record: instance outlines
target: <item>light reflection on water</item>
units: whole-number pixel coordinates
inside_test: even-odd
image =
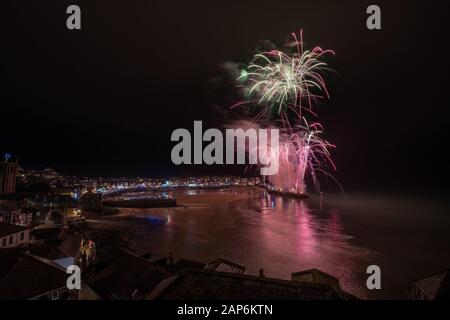
[[[262,250],[266,251],[265,255],[268,261],[267,268],[268,273],[277,277],[288,278],[290,273],[306,269],[317,268],[339,278],[343,287],[359,296],[366,297],[367,294],[364,289],[364,271],[362,266],[367,266],[367,260],[370,255],[375,255],[375,253],[351,244],[352,237],[346,234],[341,219],[339,211],[334,209],[328,210],[319,207],[315,207],[309,202],[278,197],[265,197],[260,200],[260,216],[255,216],[253,224],[254,228],[253,232]],[[237,210],[246,210],[241,208]]]
[[[450,220],[448,216],[441,213],[448,208],[435,208],[428,204],[423,205],[435,211],[434,215],[422,215],[421,206],[415,203],[371,196],[350,197],[346,201],[340,195],[328,197],[323,203],[317,199],[301,200],[269,196],[264,192],[258,192],[246,199],[228,203],[217,203],[169,209],[126,209],[122,215],[132,215],[135,219],[117,220],[121,228],[130,232],[131,246],[138,252],[151,252],[153,257],[165,256],[172,251],[176,259],[180,257],[205,262],[222,257],[247,267],[247,273],[256,274],[261,267],[268,277],[289,279],[292,272],[313,268],[317,268],[338,277],[344,289],[360,297],[379,298],[405,298],[405,290],[410,280],[439,270],[434,269],[450,263],[448,235]],[[371,263],[380,265],[383,273],[382,283],[383,291],[369,293],[365,287],[366,269]],[[424,241],[419,235],[411,236],[411,231],[417,231],[420,226],[427,235],[427,246],[423,245]],[[213,192],[196,191],[196,195],[207,195]],[[402,222],[414,216],[416,221]],[[433,254],[427,247],[438,248]],[[427,263],[418,264],[426,256]]]

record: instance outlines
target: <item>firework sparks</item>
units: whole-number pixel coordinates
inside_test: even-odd
[[[284,133],[280,135],[279,149],[272,151],[269,145],[263,152],[266,156],[266,162],[276,162],[278,170],[277,174],[266,177],[268,183],[278,191],[306,194],[306,179],[311,180],[315,191],[320,192],[321,188],[318,177],[322,175],[329,177],[337,183],[342,188],[339,183],[329,172],[337,170],[331,158],[330,152],[335,146],[322,138],[323,128],[319,122],[308,123],[304,115],[312,115],[317,118],[312,108],[318,100],[330,97],[323,75],[325,71],[330,70],[325,61],[326,56],[336,54],[331,50],[325,50],[320,47],[315,47],[311,50],[304,50],[303,35],[301,30],[298,37],[292,32],[292,41],[286,44],[286,50],[282,51],[276,49],[255,54],[247,68],[241,70],[240,75],[237,79],[245,92],[245,100],[235,104],[232,109],[246,104],[257,106],[258,113],[253,119],[254,124],[260,121],[266,116],[272,125],[276,123],[280,124]],[[303,114],[301,110],[306,110],[309,114]]]
[[[268,183],[274,188],[279,191],[298,193],[306,193],[306,185],[305,180],[309,177],[313,183],[315,191],[320,192],[321,188],[318,178],[319,175],[324,175],[330,177],[334,180],[333,176],[329,172],[329,170],[336,170],[335,165],[331,158],[330,150],[336,147],[321,137],[323,129],[319,123],[314,123],[308,124],[304,118],[303,121],[304,125],[297,125],[284,134],[280,135],[280,144],[278,153],[268,147],[263,154],[266,154],[269,160],[277,163],[278,173],[272,176],[267,176]]]
[[[318,99],[326,97],[329,98],[329,94],[322,73],[328,69],[324,57],[328,54],[334,54],[333,50],[324,50],[320,47],[316,47],[310,51],[303,49],[302,33],[300,30],[300,39],[299,41],[295,33],[291,34],[294,40],[287,45],[288,51],[273,50],[255,54],[247,70],[242,70],[238,80],[245,83],[249,100],[245,103],[255,103],[264,109],[256,116],[259,117],[271,111],[280,115],[288,110],[292,110],[300,115],[303,108],[312,110],[313,102]],[[238,103],[235,107],[243,103]]]

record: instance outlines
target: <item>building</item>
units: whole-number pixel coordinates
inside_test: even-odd
[[[33,230],[33,243],[26,248],[27,253],[51,260],[60,266],[66,269],[69,265],[78,265],[82,270],[86,267],[90,265],[95,257],[95,243],[92,241],[85,238],[83,234],[67,228],[46,228]]]
[[[58,196],[62,196],[61,195],[65,196],[69,196],[77,200],[79,200],[79,199],[81,195],[81,188],[78,186],[63,186],[61,187],[57,187],[53,189],[53,193]]]
[[[353,300],[357,298],[341,289],[339,279],[317,269],[313,269],[292,273],[291,280],[268,278],[264,275],[263,269],[260,269],[259,276],[245,274],[246,267],[224,259],[220,258],[206,264],[188,260],[181,259],[174,263],[169,262],[174,260],[171,255],[169,257],[157,260],[155,263],[163,266],[171,274],[162,280],[145,299],[168,300],[209,300],[213,299],[224,300],[340,300]]]
[[[301,272],[296,272],[291,274],[291,280],[294,281],[314,283],[318,283],[325,284],[336,287],[336,288],[340,288],[340,286],[339,279],[331,275],[321,271],[317,269],[308,269],[310,270],[299,271]]]
[[[15,210],[12,212],[11,219],[10,223],[22,226],[30,226],[32,225],[33,217],[35,210],[34,208],[21,208],[23,209]]]
[[[17,247],[27,245],[30,239],[30,228],[25,227],[8,223],[0,222],[0,249]]]
[[[26,253],[17,248],[5,249],[0,250],[0,261],[2,261],[0,268],[0,300],[71,300],[78,299],[79,290],[69,290],[66,285],[67,277],[66,270],[52,261],[47,259]]]
[[[154,263],[161,266],[166,270],[171,273],[174,273],[182,270],[187,268],[192,269],[202,270],[206,265],[203,263],[187,259],[182,258],[177,260],[175,263],[173,260],[173,258],[171,254],[170,256],[165,258],[159,259],[152,262]]]
[[[162,280],[151,292],[146,298],[152,300],[268,300],[352,300],[356,299],[354,296],[332,286],[326,284],[283,280],[243,274],[202,270],[185,269]]]
[[[0,203],[0,222],[2,222],[14,224],[14,221],[17,216],[18,213],[19,215],[21,211],[22,210],[14,206],[11,206]]]
[[[8,161],[8,157],[7,159],[6,156],[4,161],[0,162],[0,195],[8,194],[10,193],[14,193],[16,188],[16,179],[18,168],[18,162]]]
[[[225,272],[242,274],[244,273],[246,268],[233,262],[221,258],[213,261],[207,264],[204,268],[204,270],[209,271],[214,271]]]
[[[90,240],[85,238],[83,234],[69,229],[64,229],[58,237],[61,243],[57,249],[60,254],[60,256],[56,259],[54,261],[64,267],[67,267],[68,265],[77,264],[83,268],[90,264],[95,257],[95,243]]]
[[[96,194],[92,192],[86,192],[80,199],[80,207],[83,211],[87,211],[94,212],[102,211],[102,195],[100,194]]]
[[[120,248],[114,253],[111,263],[97,273],[88,283],[91,288],[103,299],[131,299],[133,300],[145,298],[158,283],[170,273],[162,267],[132,253],[124,249]]]
[[[450,300],[450,269],[446,270],[432,274],[414,281],[411,284],[408,293],[410,299],[415,300]]]

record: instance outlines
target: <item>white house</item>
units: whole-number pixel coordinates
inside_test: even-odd
[[[7,248],[17,247],[22,246],[28,244],[30,237],[30,228],[17,225],[10,224],[8,223],[0,222],[0,249]]]

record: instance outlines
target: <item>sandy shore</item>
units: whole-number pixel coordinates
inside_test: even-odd
[[[190,207],[195,206],[215,206],[227,204],[240,200],[248,198],[257,193],[261,191],[261,189],[253,187],[249,187],[247,188],[226,189],[218,190],[197,190],[191,193],[189,192],[179,192],[175,193],[178,205],[183,207],[186,206]]]
[[[87,219],[93,222],[101,223],[101,221],[109,221],[126,217],[136,216],[135,217],[151,215],[165,215],[180,212],[187,214],[194,213],[213,213],[219,207],[223,208],[232,203],[252,197],[259,197],[262,189],[257,187],[240,187],[238,188],[229,188],[218,190],[211,190],[201,189],[189,191],[178,191],[174,194],[177,201],[177,207],[163,208],[118,208],[118,212],[111,215],[103,215],[98,213],[86,212],[84,214]]]

